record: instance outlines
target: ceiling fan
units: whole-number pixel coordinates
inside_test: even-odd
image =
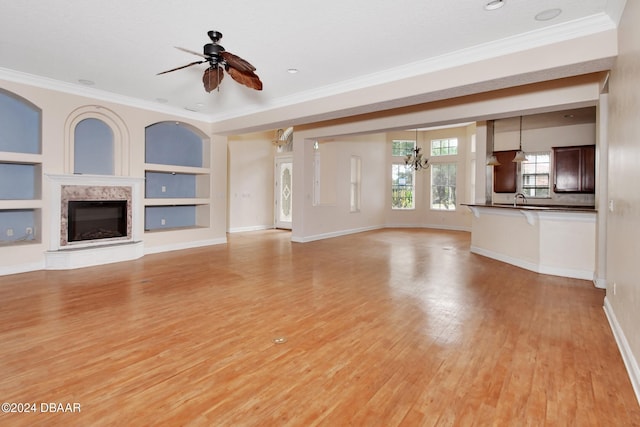
[[[217,31],[208,31],[208,35],[213,42],[204,45],[203,50],[203,54],[184,48],[176,47],[178,49],[204,58],[203,60],[195,61],[188,64],[158,73],[158,75],[164,74],[175,71],[195,65],[208,62],[209,66],[205,71],[202,78],[206,92],[210,92],[218,87],[224,76],[223,69],[236,81],[246,86],[256,90],[262,90],[262,83],[259,78],[255,73],[256,68],[248,62],[236,55],[225,50],[218,42],[222,38],[222,34]]]

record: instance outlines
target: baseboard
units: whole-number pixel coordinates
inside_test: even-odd
[[[440,224],[386,224],[383,228],[420,228],[442,230],[471,232],[471,227],[459,226],[446,225]]]
[[[602,278],[598,278],[594,276],[593,280],[594,286],[600,289],[607,289],[606,279]]]
[[[164,252],[187,249],[220,244],[226,244],[228,239],[224,238],[203,240],[197,241],[192,241],[173,244],[150,247],[145,247],[145,255]]]
[[[512,257],[475,246],[471,246],[469,250],[473,253],[484,256],[522,268],[538,273],[563,277],[573,278],[587,280],[592,280],[594,275],[594,271],[588,271],[584,270],[563,268],[542,265],[521,259]]]
[[[638,367],[638,363],[634,356],[624,333],[620,326],[613,309],[607,297],[605,297],[604,304],[604,310],[625,365],[626,368],[639,404],[640,404],[640,368]]]
[[[303,243],[320,240],[337,237],[363,232],[375,230],[384,228],[384,226],[369,226],[355,229],[343,230],[333,232],[314,235],[302,237],[294,235],[291,236],[291,241],[299,243]]]
[[[4,267],[0,267],[0,276],[10,275],[35,271],[42,270],[45,268],[45,263],[43,259],[42,261],[34,263],[29,263]]]
[[[243,232],[258,231],[272,229],[276,228],[272,225],[256,225],[258,226],[238,227],[230,228],[227,233],[236,233]]]
[[[122,244],[115,244],[109,245],[52,251],[45,252],[45,268],[48,270],[64,270],[88,267],[138,259],[144,255],[144,244],[141,240],[137,242],[129,242]]]

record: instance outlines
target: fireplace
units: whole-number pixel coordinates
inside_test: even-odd
[[[121,176],[79,174],[75,175],[63,175],[45,174],[51,190],[51,214],[49,247],[45,254],[45,265],[47,269],[70,269],[136,259],[144,256],[143,231],[143,206],[144,194],[143,190],[144,178]]]
[[[68,203],[68,242],[76,242],[81,241],[119,238],[127,236],[127,200],[70,200]]]

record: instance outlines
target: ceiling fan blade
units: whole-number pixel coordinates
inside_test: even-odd
[[[175,46],[176,49],[189,53],[195,55],[202,57],[206,59],[207,59],[207,56],[201,53],[181,47]]]
[[[164,74],[178,70],[206,62],[208,62],[203,60],[204,61],[196,61],[188,64],[158,73],[156,74],[159,75]]]
[[[204,85],[205,89],[208,93],[212,91],[218,87],[224,76],[223,70],[219,67],[211,67],[206,69],[202,78]]]
[[[231,67],[239,70],[245,72],[252,72],[256,70],[254,66],[247,61],[243,59],[238,56],[227,51],[220,52],[220,54],[227,64]]]
[[[262,90],[262,83],[257,75],[252,71],[242,71],[233,67],[227,66],[226,70],[229,74],[235,81],[255,90]]]

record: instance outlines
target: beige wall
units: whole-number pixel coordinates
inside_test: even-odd
[[[473,179],[469,162],[471,155],[470,149],[472,132],[475,132],[475,124],[473,125],[456,127],[426,131],[419,131],[418,136],[418,146],[422,147],[422,153],[429,157],[431,164],[440,163],[453,163],[457,164],[456,201],[456,209],[451,211],[433,210],[430,207],[431,168],[416,173],[415,204],[415,210],[399,210],[391,208],[391,180],[390,175],[391,165],[394,161],[391,155],[391,141],[395,139],[415,139],[415,132],[400,131],[387,133],[387,167],[385,189],[386,187],[385,222],[387,226],[402,227],[427,227],[471,231],[471,218],[469,210],[459,204],[471,202],[469,188]],[[432,139],[458,138],[459,154],[455,156],[434,157],[430,155],[430,147]]]
[[[68,123],[78,112],[91,110],[102,111],[108,110],[110,115],[118,118],[124,125],[124,131],[129,147],[123,155],[128,162],[121,175],[143,178],[145,174],[144,156],[145,126],[162,121],[178,121],[192,125],[207,135],[211,135],[211,124],[187,118],[82,96],[0,79],[0,87],[26,99],[42,110],[42,177],[41,226],[37,235],[42,240],[38,243],[0,247],[0,273],[27,271],[44,267],[44,252],[50,248],[50,233],[51,205],[49,181],[43,177],[47,174],[60,174],[69,173],[65,168],[65,159],[70,139]],[[226,241],[226,137],[212,137],[209,163],[211,167],[211,207],[209,213],[210,228],[179,231],[168,231],[145,233],[144,240],[146,253],[198,245],[197,242],[208,243]],[[142,211],[137,213],[142,218]]]
[[[335,167],[333,173],[335,177],[335,190],[332,203],[313,204],[314,153],[313,146],[314,139],[304,139],[304,132],[294,132],[293,229],[292,240],[301,242],[336,236],[371,229],[384,227],[384,211],[385,195],[383,190],[385,179],[384,171],[385,159],[385,134],[377,134],[331,138],[332,152],[336,156],[331,160]],[[361,206],[359,212],[350,212],[350,176],[352,155],[361,158]]]
[[[274,159],[275,147],[272,143],[273,132],[262,132],[229,137],[228,142],[228,197],[229,201],[228,216],[228,230],[232,232],[271,228],[274,226]]]
[[[609,113],[608,133],[609,157],[608,196],[614,208],[608,213],[607,230],[607,269],[606,278],[607,290],[606,303],[613,319],[614,331],[617,323],[622,353],[628,368],[631,372],[636,393],[640,395],[640,372],[637,367],[640,356],[640,269],[638,262],[640,251],[640,139],[640,28],[640,1],[627,1],[619,29],[619,54],[609,80]]]

